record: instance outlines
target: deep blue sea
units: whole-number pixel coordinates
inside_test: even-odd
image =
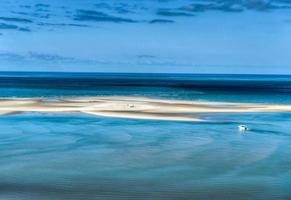
[[[170,121],[121,119],[73,113],[24,113],[12,115],[0,116],[0,200],[30,200],[93,199],[192,199],[239,200],[260,199],[264,200],[283,199],[291,199],[291,113],[279,113],[223,114],[215,115],[221,123],[178,122]],[[175,74],[121,74],[93,73],[45,73],[1,72],[0,77],[0,97],[44,97],[114,95],[130,95],[157,98],[218,101],[272,103],[277,104],[291,104],[291,76],[267,75],[197,75]],[[247,124],[251,130],[241,134],[237,129],[238,124]],[[212,114],[205,118],[214,118]]]

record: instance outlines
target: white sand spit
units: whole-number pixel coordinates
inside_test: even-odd
[[[82,112],[95,115],[124,118],[142,119],[163,120],[186,121],[206,121],[200,118],[199,119],[199,114],[208,113],[206,114],[225,113],[241,113],[264,112],[291,112],[291,105],[278,105],[270,104],[248,103],[217,102],[203,101],[168,100],[162,99],[154,99],[141,97],[127,96],[99,96],[95,97],[86,97],[42,98],[4,98],[0,99],[0,115],[11,114],[21,112]]]

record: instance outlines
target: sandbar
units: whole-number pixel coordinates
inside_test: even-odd
[[[207,121],[200,116],[200,114],[231,113],[243,113],[266,112],[291,112],[291,105],[270,104],[256,103],[247,103],[225,102],[179,100],[150,98],[133,96],[88,96],[82,97],[73,97],[51,98],[0,98],[0,115],[12,114],[26,112],[79,112],[94,115],[111,117],[135,119],[164,120],[181,121]]]

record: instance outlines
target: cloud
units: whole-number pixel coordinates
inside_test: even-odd
[[[20,31],[27,32],[31,32],[31,29],[27,28],[19,27],[18,30]]]
[[[47,8],[51,6],[49,4],[45,4],[39,3],[34,5],[36,6],[34,7],[38,7]]]
[[[28,59],[32,59],[44,61],[72,61],[76,59],[73,58],[60,56],[55,54],[44,54],[32,52],[30,52],[27,57]]]
[[[21,8],[23,8],[29,9],[33,6],[29,5],[20,5]]]
[[[173,61],[171,59],[158,57],[156,55],[148,54],[142,54],[130,57],[131,59],[122,60],[92,59],[93,60],[87,59],[83,59],[63,56],[55,54],[43,53],[31,52],[20,54],[9,52],[0,52],[0,68],[9,64],[12,66],[28,66],[34,68],[40,69],[44,66],[51,67],[56,70],[60,70],[65,66],[67,70],[69,67],[78,66],[89,67],[104,66],[136,66],[140,65],[144,66],[153,65],[166,65],[173,64]]]
[[[290,9],[291,7],[291,6],[287,5],[282,5],[276,4],[269,0],[251,0],[247,1],[241,1],[241,5],[248,9],[257,10],[262,10],[279,9]]]
[[[65,26],[80,27],[89,27],[89,25],[82,24],[66,23],[48,23],[40,22],[42,23],[38,23],[37,25],[42,26],[57,26],[62,27],[60,26],[67,27]]]
[[[29,12],[31,13],[27,12],[22,12],[14,11],[11,13],[18,15],[22,15],[26,16],[39,18],[48,19],[51,15],[47,13],[43,13],[35,11],[36,12]]]
[[[32,31],[28,28],[24,27],[20,27],[16,25],[3,23],[0,23],[0,31],[1,29],[4,30],[16,30],[21,31],[28,32]]]
[[[0,17],[0,20],[10,22],[19,22],[28,23],[32,23],[32,20],[27,19],[23,18],[11,17]]]
[[[89,61],[70,57],[62,56],[55,54],[38,53],[34,52],[26,53],[0,52],[0,69],[17,70],[28,70],[26,69],[38,71],[46,70],[44,71],[51,70],[58,70],[62,71],[63,67],[64,68],[68,70],[70,69],[74,70],[74,66],[91,66],[95,64],[93,63],[92,65]]]
[[[46,54],[31,52],[23,54],[20,54],[8,52],[2,52],[0,55],[1,60],[9,60],[20,61],[31,60],[48,61],[71,61],[75,60],[74,58],[66,57],[61,56],[53,54]]]
[[[31,13],[19,11],[12,11],[13,14],[22,15],[29,16],[33,15]]]
[[[140,54],[142,55],[137,55],[137,58],[140,59],[144,59],[144,58],[148,59],[151,58],[149,59],[156,58],[156,56],[155,55],[145,54]]]
[[[8,24],[0,23],[0,29],[17,29],[18,27],[19,26]]]
[[[193,16],[193,14],[186,12],[177,11],[176,9],[159,9],[156,14],[162,16],[172,17],[179,16]]]
[[[74,27],[90,27],[94,28],[89,22],[135,23],[144,23],[160,25],[174,23],[179,21],[179,18],[197,16],[199,13],[211,11],[229,12],[238,13],[247,10],[262,11],[266,11],[284,9],[291,9],[291,0],[209,0],[205,1],[201,0],[185,0],[173,2],[168,0],[160,0],[149,3],[146,1],[129,1],[125,3],[117,2],[108,0],[108,1],[87,2],[86,4],[82,4],[82,8],[78,8],[79,3],[65,4],[60,3],[56,4],[46,4],[45,1],[37,1],[41,3],[25,4],[20,4],[16,5],[17,9],[11,8],[12,9],[7,11],[14,15],[8,16],[0,16],[0,21],[1,25],[0,29],[7,30],[32,31],[27,27],[20,27],[20,23],[33,24],[33,28],[43,29],[55,26],[55,30],[59,27],[65,27],[69,26]]]
[[[162,19],[154,19],[148,22],[151,24],[157,24],[170,23],[174,23],[175,21],[174,20]]]
[[[128,18],[124,18],[111,15],[107,14],[106,13],[92,10],[77,10],[77,14],[75,15],[74,20],[81,21],[91,21],[108,22],[114,22],[116,23],[125,22],[132,23],[137,21]]]
[[[37,64],[41,63],[46,64],[60,64],[77,63],[90,64],[101,63],[101,62],[93,60],[89,60],[76,58],[47,53],[29,52],[20,54],[16,53],[8,52],[0,52],[0,63],[6,62],[11,63],[32,64]]]
[[[51,70],[56,71],[82,71],[80,67],[85,69],[95,69],[96,66],[107,66],[107,61],[99,60],[94,60],[77,58],[66,56],[59,55],[55,54],[34,52],[22,53],[4,52],[0,52],[0,69],[9,70],[18,70],[16,71],[22,70],[47,71]]]
[[[196,3],[192,4],[181,7],[180,10],[191,12],[203,12],[211,10],[221,11],[230,12],[239,12],[243,11],[243,7],[241,5],[235,4],[227,3],[223,2],[225,3],[206,3],[208,4]]]
[[[115,8],[116,12],[117,12],[121,14],[122,14],[132,13],[132,11],[121,6],[119,6]]]
[[[120,14],[124,14],[133,13],[134,10],[138,9],[138,6],[135,4],[131,5],[127,3],[121,3],[113,4],[112,6],[112,4],[101,2],[103,3],[99,3],[95,4],[95,7],[98,9],[103,9],[113,11]]]
[[[39,8],[35,10],[36,12],[41,13],[45,13],[50,12],[50,10],[42,8]]]
[[[202,2],[196,3],[192,3],[181,7],[179,10],[191,12],[198,12],[213,11],[234,12],[241,12],[245,10],[249,10],[264,11],[275,9],[291,9],[290,5],[275,4],[274,1],[266,0],[213,0],[212,2],[200,3]],[[285,1],[285,3],[291,3],[286,1]]]
[[[110,9],[111,11],[112,7],[110,4],[102,2],[103,3],[96,3],[95,6],[96,7],[99,9]]]
[[[1,60],[20,60],[24,59],[24,56],[23,55],[12,53],[6,52],[4,53],[0,53],[0,56]]]

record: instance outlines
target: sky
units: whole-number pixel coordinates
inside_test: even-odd
[[[256,74],[291,74],[291,0],[148,0],[1,0],[0,5],[0,71],[38,71],[61,72],[101,72],[166,73],[201,73]]]

